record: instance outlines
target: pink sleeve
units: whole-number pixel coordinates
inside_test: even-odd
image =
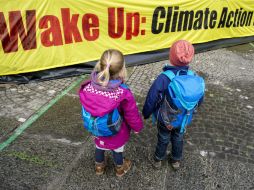
[[[143,128],[143,123],[142,118],[138,110],[135,99],[133,95],[130,90],[126,90],[125,96],[123,101],[121,102],[120,106],[123,113],[124,120],[128,125],[128,126],[136,132],[140,132]]]

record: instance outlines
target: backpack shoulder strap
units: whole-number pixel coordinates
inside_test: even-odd
[[[165,75],[171,80],[172,82],[172,80],[175,76],[175,73],[174,75],[173,71],[168,70],[161,73]]]
[[[196,75],[194,71],[190,70],[188,70],[187,75],[195,76]]]
[[[119,86],[125,89],[129,89],[128,85],[124,83],[123,83]]]

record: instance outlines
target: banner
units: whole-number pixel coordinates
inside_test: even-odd
[[[156,50],[170,47],[175,40],[184,39],[196,44],[222,39],[230,38],[254,36],[254,0],[201,0],[138,0],[130,0],[126,1],[120,0],[110,0],[106,1],[90,0],[28,0],[24,1],[16,0],[0,0],[0,76],[31,72],[77,64],[86,62],[98,59],[104,50],[111,48],[119,49],[126,55],[141,52]]]

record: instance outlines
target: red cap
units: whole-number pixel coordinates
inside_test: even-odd
[[[180,40],[178,41],[177,41],[171,46],[169,54],[169,59],[171,64],[177,66],[185,66],[189,64],[191,62],[194,55],[194,49],[193,45],[189,42],[184,40]]]

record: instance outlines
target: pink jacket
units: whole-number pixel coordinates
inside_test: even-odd
[[[143,127],[143,122],[141,117],[138,111],[134,97],[130,90],[119,86],[111,90],[106,91],[96,88],[96,86],[92,84],[90,80],[87,81],[81,86],[79,94],[81,103],[87,111],[91,113],[92,116],[102,116],[110,112],[117,107],[120,113],[123,117],[123,121],[120,130],[116,135],[108,137],[96,137],[95,140],[96,145],[99,147],[113,150],[118,148],[125,144],[129,139],[131,130],[134,130],[136,132],[140,132]]]

